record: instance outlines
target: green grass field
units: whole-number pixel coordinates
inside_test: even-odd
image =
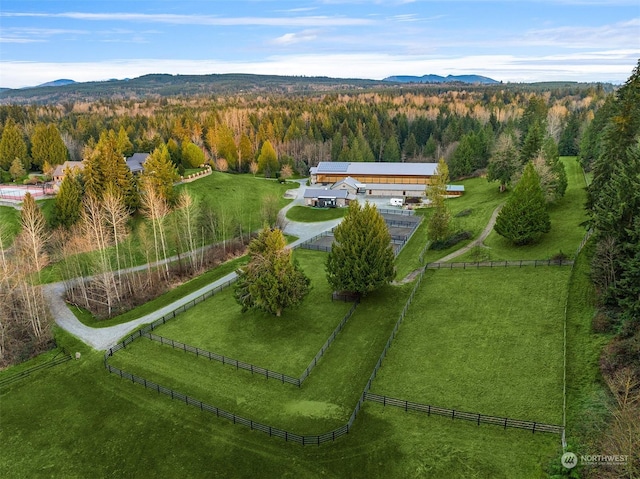
[[[326,253],[307,250],[295,250],[295,257],[311,281],[311,291],[300,306],[283,310],[281,318],[259,311],[242,312],[233,295],[233,288],[229,288],[190,309],[158,330],[157,334],[191,345],[296,377],[300,375],[350,308],[352,303],[331,300],[332,291],[327,282],[324,267]]]
[[[473,477],[515,479],[544,477],[543,466],[558,457],[557,437],[472,424],[415,414],[366,403],[351,432],[335,443],[304,447],[289,443],[240,426],[125,382],[103,370],[101,354],[89,350],[67,338],[67,346],[83,352],[83,358],[34,375],[0,392],[2,412],[0,471],[3,477],[14,479],[45,477],[84,478],[88,477],[241,478],[412,478],[431,477],[459,479]]]
[[[0,206],[0,233],[2,236],[3,245],[6,249],[13,241],[13,240],[20,230],[20,212],[14,208],[7,206]]]
[[[484,243],[488,248],[489,260],[548,259],[561,252],[572,257],[586,232],[585,227],[580,225],[587,219],[584,207],[586,200],[584,177],[578,161],[573,157],[562,157],[568,177],[568,186],[564,197],[549,206],[551,221],[551,231],[543,236],[540,242],[530,245],[515,247],[507,240],[493,231],[487,238]],[[455,261],[472,261],[472,253],[468,254],[455,259]]]
[[[137,341],[112,357],[109,362],[115,366],[177,390],[236,414],[297,433],[318,434],[334,429],[346,423],[362,391],[410,291],[410,284],[402,287],[387,287],[377,295],[363,300],[361,304],[301,388],[286,384],[215,362],[148,340]],[[234,343],[227,346],[246,349],[245,355],[235,358],[297,377],[311,361],[333,329],[341,321],[343,314],[331,316],[333,320],[330,328],[313,340],[313,330],[309,335],[310,340],[300,336],[278,338],[274,333],[263,333],[246,344],[240,343],[242,337],[232,337]],[[176,331],[187,330],[194,334],[201,330],[202,324],[197,321],[180,324],[180,317],[155,330],[157,334],[173,338]],[[215,325],[215,330],[244,326],[231,324]],[[215,297],[202,304],[215,307]],[[287,329],[279,326],[280,336],[285,336]],[[259,328],[267,330],[271,325],[267,322]],[[261,354],[251,353],[251,349],[259,349]],[[272,321],[276,318],[264,317],[263,321]],[[307,252],[317,256],[325,253]],[[174,331],[166,331],[173,326]]]
[[[497,416],[557,424],[561,424],[562,400],[562,334],[565,297],[570,268],[549,267],[539,268],[518,268],[427,271],[415,300],[373,385],[373,392],[389,396],[442,407]]]
[[[317,208],[305,206],[294,206],[288,210],[286,214],[286,218],[292,221],[303,222],[321,222],[341,218],[346,214],[347,208]]]

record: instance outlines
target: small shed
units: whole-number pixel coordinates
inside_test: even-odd
[[[306,189],[304,194],[305,206],[324,207],[343,207],[348,205],[350,200],[355,199],[354,195],[345,190],[340,189],[336,190],[322,189]]]

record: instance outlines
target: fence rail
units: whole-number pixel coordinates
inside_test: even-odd
[[[573,260],[563,259],[550,259],[546,260],[526,260],[504,261],[463,262],[442,262],[427,263],[425,267],[427,269],[463,269],[486,268],[511,267],[538,266],[572,266],[574,262]]]
[[[385,209],[380,209],[379,207],[378,212],[383,215],[387,214],[391,215],[414,216],[415,212],[412,210],[407,210],[401,209],[403,210]]]
[[[483,424],[489,424],[502,426],[504,428],[513,428],[529,430],[533,433],[538,432],[544,432],[557,434],[561,434],[563,430],[562,426],[529,421],[520,420],[503,417],[498,417],[476,413],[462,411],[417,403],[409,401],[366,392],[364,400],[401,408],[407,411],[414,411],[446,417],[474,422],[478,425]]]
[[[159,343],[172,346],[174,349],[178,349],[195,354],[198,357],[203,357],[211,360],[220,362],[224,365],[230,365],[243,370],[249,371],[253,374],[263,375],[268,379],[276,379],[281,382],[295,385],[300,387],[301,383],[300,379],[296,378],[258,366],[202,349],[177,341],[147,332],[142,334],[142,336]]]
[[[71,355],[65,351],[62,351],[57,354],[50,360],[46,362],[33,366],[13,375],[0,379],[0,387],[8,386],[8,385],[27,377],[31,374],[35,372],[53,367],[66,362],[72,359]]]
[[[302,445],[319,445],[327,442],[334,441],[338,438],[348,433],[351,427],[348,423],[338,428],[323,434],[315,435],[300,435],[234,414],[191,397],[185,394],[163,386],[159,384],[136,375],[127,372],[111,365],[107,363],[106,367],[109,373],[117,375],[121,378],[143,386],[147,389],[154,390],[159,394],[163,394],[173,399],[198,408],[202,411],[206,411],[233,422],[248,427],[252,430],[260,431],[271,436],[281,438],[288,442],[293,442]]]

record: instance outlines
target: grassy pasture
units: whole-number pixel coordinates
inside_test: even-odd
[[[562,340],[564,305],[570,268],[549,267],[539,268],[521,268],[429,271],[373,386],[373,392],[416,402],[465,411],[557,424],[561,424],[562,398]]]
[[[195,356],[149,340],[137,341],[110,359],[111,364],[237,414],[297,433],[313,434],[322,433],[340,426],[346,422],[361,393],[410,291],[410,284],[402,287],[387,287],[378,294],[364,299],[354,314],[308,378],[300,388],[243,371],[237,371],[232,367]],[[332,321],[322,335],[311,332],[307,337],[296,335],[297,325],[290,325],[293,335],[279,340],[275,335],[248,337],[243,344],[238,337],[225,347],[246,350],[238,356],[229,356],[296,377],[302,373],[345,313],[331,316]],[[177,331],[188,330],[193,334],[201,331],[211,334],[197,321],[191,322],[186,318],[177,318],[172,322],[157,329],[157,334],[173,338]],[[262,318],[261,321],[272,321],[276,318]],[[285,326],[278,334],[285,335]],[[321,256],[325,253],[306,252]],[[211,303],[215,297],[202,304]],[[215,330],[225,328],[216,325]],[[218,353],[228,354],[215,348]],[[259,354],[250,352],[258,349]],[[180,323],[181,319],[190,322]],[[173,325],[173,331],[167,331]]]
[[[549,211],[551,219],[551,231],[543,236],[540,242],[530,245],[515,247],[507,240],[493,230],[484,242],[488,249],[488,253],[491,260],[544,259],[548,259],[561,252],[572,257],[586,232],[585,228],[581,224],[587,219],[584,207],[586,198],[584,177],[580,166],[575,157],[561,157],[566,169],[568,180],[568,186],[564,197],[549,206]],[[470,252],[454,261],[472,261]]]
[[[451,478],[486,477],[510,479],[544,477],[543,465],[558,456],[557,437],[472,424],[422,416],[366,402],[352,432],[336,442],[316,447],[301,447],[231,423],[125,382],[103,370],[101,353],[92,352],[70,337],[62,338],[70,349],[83,351],[83,358],[34,375],[1,391],[2,415],[0,469],[3,477],[15,479],[42,477],[84,478],[92,477],[241,478],[381,478],[428,477]]]
[[[324,267],[326,253],[307,250],[295,250],[294,255],[311,281],[311,291],[300,306],[285,309],[279,318],[264,312],[252,311],[242,313],[233,296],[233,287],[229,288],[190,309],[157,330],[157,334],[194,346],[296,377],[300,375],[350,308],[352,303],[331,300],[332,291],[327,282]]]

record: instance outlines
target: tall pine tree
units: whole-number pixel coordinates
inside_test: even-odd
[[[365,295],[392,281],[395,276],[394,256],[389,231],[385,222],[375,206],[367,202],[363,207],[356,201],[352,201],[343,220],[334,230],[334,243],[327,259],[326,268],[328,281],[334,290],[351,292]]]
[[[536,242],[552,228],[544,194],[540,184],[540,180],[531,161],[526,166],[519,182],[516,186],[512,194],[498,215],[494,228],[497,233],[511,241],[516,245],[524,245]]]

